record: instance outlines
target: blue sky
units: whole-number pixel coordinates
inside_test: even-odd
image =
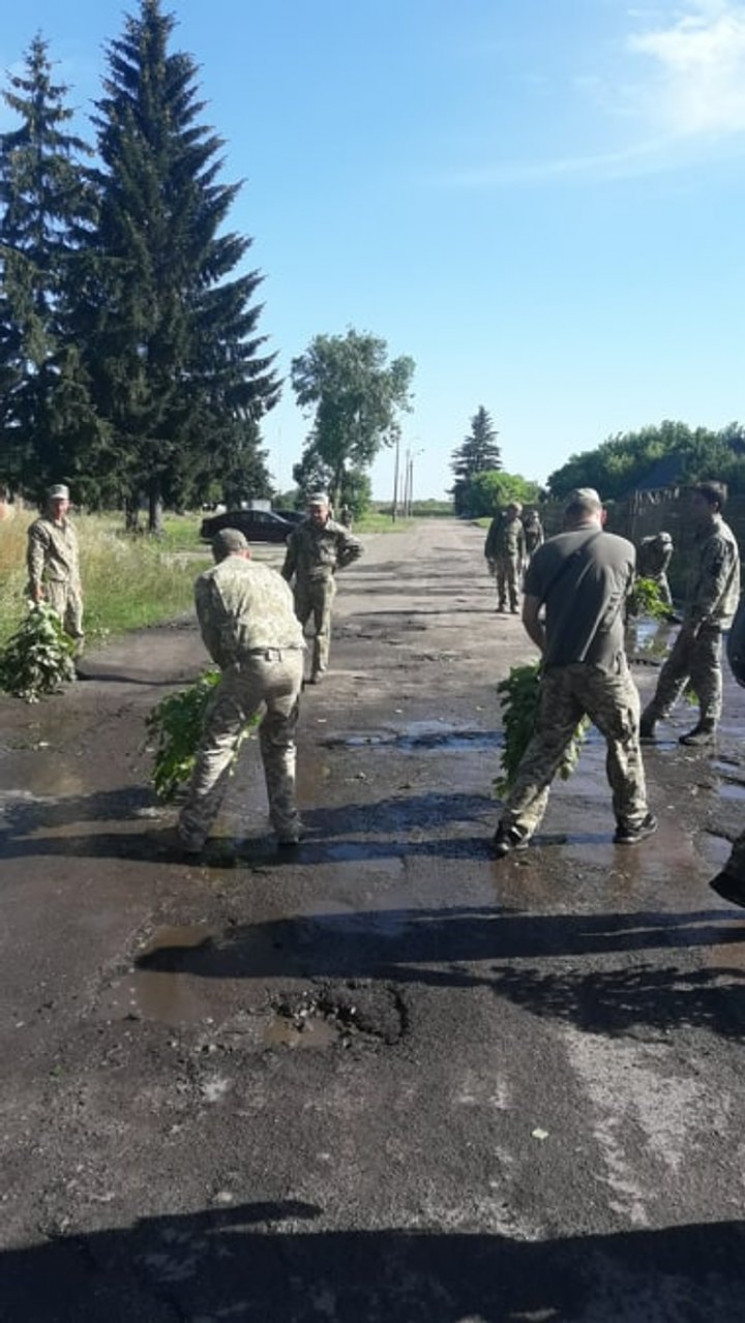
[[[440,497],[451,483],[449,461],[482,403],[495,419],[505,468],[542,481],[573,452],[591,448],[613,433],[671,417],[716,428],[745,415],[742,393],[743,229],[745,130],[745,0],[439,0],[182,0],[165,6],[179,18],[174,47],[189,51],[200,65],[205,119],[226,139],[224,179],[247,181],[231,215],[232,227],[253,236],[252,263],[264,273],[262,323],[283,374],[316,333],[341,334],[350,326],[384,337],[392,354],[415,359],[414,410],[404,421],[404,446],[415,452],[415,495]],[[121,32],[127,0],[33,0],[3,13],[0,65],[16,71],[33,34],[40,29],[82,115],[98,93],[106,42]],[[282,404],[265,420],[264,435],[275,480],[287,487],[309,425],[294,403],[288,381]],[[374,495],[385,499],[392,489],[393,457],[386,451],[373,468]],[[3,108],[0,129],[14,123]]]

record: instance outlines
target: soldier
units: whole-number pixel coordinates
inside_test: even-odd
[[[661,598],[666,605],[672,608],[673,602],[667,575],[667,571],[673,552],[673,540],[668,532],[662,531],[656,534],[643,538],[640,545],[637,560],[637,577],[651,580],[657,584]]]
[[[526,558],[528,562],[535,552],[544,543],[544,532],[537,510],[531,509],[523,517],[523,525],[525,538]]]
[[[523,506],[518,502],[511,502],[503,514],[498,512],[493,519],[486,538],[484,553],[496,575],[498,599],[497,611],[506,612],[508,594],[512,613],[518,613],[519,583],[526,545],[523,526],[520,516]]]
[[[282,846],[294,846],[300,841],[301,825],[295,801],[296,729],[299,694],[302,686],[304,639],[293,609],[292,594],[276,570],[251,562],[251,550],[242,532],[226,528],[217,534],[211,544],[216,565],[195,580],[195,602],[203,642],[222,674],[209,710],[187,797],[179,818],[178,836],[186,853],[201,852],[222,800],[238,738],[252,716],[264,705],[266,709],[258,731],[272,825]]]
[[[613,843],[631,846],[655,831],[658,823],[648,809],[638,727],[640,699],[628,669],[624,647],[624,605],[634,577],[635,550],[631,542],[603,531],[605,513],[596,491],[585,487],[572,493],[564,513],[564,532],[548,540],[533,557],[526,576],[522,623],[542,655],[540,704],[536,730],[525,751],[494,838],[494,851],[498,858],[526,845],[543,818],[551,784],[581,718],[587,714],[606,739],[608,774],[617,826]],[[545,623],[538,615],[545,605]]]
[[[738,604],[740,575],[738,546],[733,533],[720,515],[726,501],[726,488],[719,482],[703,482],[694,488],[692,498],[692,515],[696,530],[683,621],[673,648],[661,670],[655,693],[641,716],[641,737],[653,739],[656,721],[666,717],[690,680],[699,704],[699,720],[693,729],[678,738],[683,745],[704,746],[713,743],[722,705],[722,676],[721,667],[722,631],[730,625]]]
[[[27,560],[29,579],[28,591],[34,602],[45,600],[56,610],[62,620],[65,631],[75,642],[75,655],[79,657],[83,648],[83,601],[79,570],[78,542],[76,532],[67,515],[70,505],[69,490],[66,485],[59,484],[49,488],[47,513],[33,522],[28,529],[28,543]]]
[[[287,551],[281,575],[289,582],[294,578],[295,611],[302,626],[313,616],[315,636],[309,684],[317,684],[327,669],[331,631],[332,604],[335,593],[335,573],[358,558],[362,551],[361,543],[340,524],[331,520],[328,498],[320,492],[309,499],[307,518],[293,530],[287,540]]]
[[[341,523],[346,529],[351,531],[353,524],[353,513],[351,508],[348,504],[344,504],[341,509],[340,514]]]

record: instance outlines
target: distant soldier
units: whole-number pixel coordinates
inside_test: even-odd
[[[49,489],[47,513],[35,521],[29,526],[27,560],[29,579],[28,591],[34,602],[47,601],[59,614],[66,632],[75,642],[75,654],[79,657],[83,647],[83,602],[79,568],[78,539],[74,528],[67,516],[70,505],[68,486],[59,484]]]
[[[528,562],[536,550],[544,543],[544,532],[539,515],[535,508],[526,512],[523,517],[523,524],[525,539],[526,559]]]
[[[336,589],[334,576],[337,570],[349,565],[361,555],[362,545],[343,525],[331,520],[328,499],[325,494],[317,493],[308,502],[308,516],[293,531],[287,539],[287,551],[281,575],[289,582],[294,581],[295,612],[304,628],[312,614],[314,625],[314,639],[310,683],[317,684],[327,669],[331,634],[332,605]]]
[[[671,535],[667,532],[663,531],[643,538],[640,544],[637,557],[637,577],[651,580],[657,585],[661,599],[671,608],[673,604],[667,573],[674,549]]]
[[[738,604],[740,583],[740,562],[737,541],[721,515],[726,499],[726,488],[719,482],[702,482],[693,489],[691,512],[696,531],[682,625],[672,650],[660,672],[655,694],[641,716],[641,735],[653,739],[656,722],[666,717],[690,680],[699,703],[699,720],[694,728],[680,737],[679,742],[686,745],[706,745],[713,742],[722,706],[722,676],[721,667],[722,633],[731,623]]]
[[[341,507],[340,516],[341,522],[347,530],[351,530],[353,523],[353,512],[349,505],[345,504]]]
[[[180,813],[178,835],[185,852],[197,854],[202,850],[223,797],[238,738],[255,712],[266,708],[259,727],[259,740],[272,824],[281,845],[294,846],[302,833],[295,797],[296,742],[295,737],[305,644],[293,607],[292,593],[279,574],[268,566],[252,563],[250,547],[241,531],[224,528],[213,539],[212,548],[216,566],[200,575],[195,584],[195,603],[203,641],[214,662],[221,668],[221,678],[211,702],[186,801]]]
[[[504,513],[498,512],[492,520],[485,543],[484,553],[496,577],[498,600],[497,611],[506,612],[508,595],[512,613],[518,612],[520,574],[526,551],[525,535],[521,518],[522,505],[518,502],[511,502]]]

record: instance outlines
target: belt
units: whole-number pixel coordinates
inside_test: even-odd
[[[243,657],[257,657],[269,661],[281,661],[285,653],[292,652],[298,652],[303,650],[302,645],[287,645],[289,646],[278,648],[274,647],[258,648],[251,649],[242,654]]]

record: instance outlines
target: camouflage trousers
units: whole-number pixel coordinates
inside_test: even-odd
[[[729,859],[725,867],[725,871],[730,875],[745,883],[745,831],[743,831],[734,842]]]
[[[647,812],[645,777],[639,739],[639,696],[627,668],[614,676],[581,662],[547,670],[542,676],[539,711],[536,729],[521,760],[516,779],[502,814],[501,822],[506,828],[515,827],[528,838],[535,832],[545,812],[551,783],[562,761],[579,722],[586,714],[604,737],[607,745],[606,772],[612,792],[613,809],[617,822],[624,826],[639,826]]]
[[[699,702],[701,721],[716,724],[722,712],[722,670],[721,666],[722,638],[721,630],[715,626],[702,626],[695,638],[682,631],[678,636],[669,656],[661,669],[654,697],[645,710],[645,715],[654,720],[666,717],[683,692],[689,680]]]
[[[303,579],[296,582],[294,591],[295,613],[304,629],[312,615],[314,632],[311,672],[314,676],[327,671],[331,636],[332,605],[336,590],[334,578],[330,576],[322,579]]]
[[[496,559],[495,569],[498,599],[500,610],[506,606],[508,598],[511,609],[516,610],[518,606],[520,577],[520,561],[518,556],[502,555]]]
[[[296,754],[295,735],[303,670],[303,651],[270,649],[259,655],[249,655],[238,665],[224,669],[207,714],[205,729],[185,803],[179,816],[179,834],[187,848],[200,849],[206,840],[222,801],[233,760],[236,740],[252,716],[264,705],[266,710],[259,726],[259,740],[268,797],[270,820],[280,839],[291,839],[300,826],[295,797]]]
[[[75,641],[75,656],[82,654],[84,640],[83,619],[83,602],[80,588],[67,580],[47,580],[44,584],[45,601],[61,616],[65,632]]]

